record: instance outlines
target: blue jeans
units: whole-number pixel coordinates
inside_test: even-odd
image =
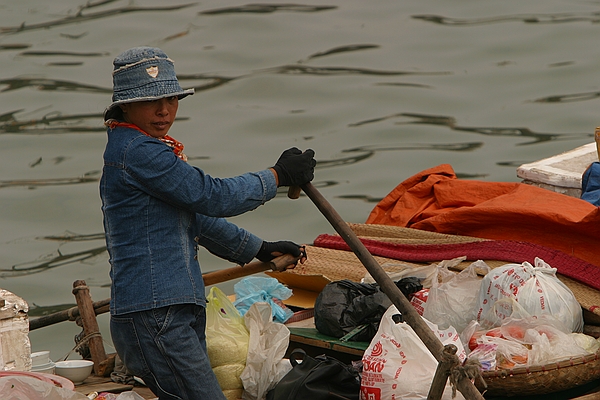
[[[189,304],[181,304],[115,316],[111,316],[110,325],[112,339],[118,354],[129,371],[135,375],[143,379],[145,383],[160,400],[202,400],[225,399],[212,369],[207,355],[205,337],[206,313],[205,307]]]

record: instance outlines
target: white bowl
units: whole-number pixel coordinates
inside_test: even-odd
[[[50,362],[45,364],[34,366],[31,368],[31,372],[38,372],[45,373],[54,374],[55,370],[55,364],[52,362]]]
[[[38,352],[32,353],[31,354],[32,367],[46,364],[50,362],[49,355],[50,351],[42,351]]]
[[[92,371],[94,365],[93,361],[85,360],[69,360],[63,361],[56,362],[54,367],[55,371],[55,374],[66,378],[70,380],[77,385],[83,383],[84,380],[89,377]]]

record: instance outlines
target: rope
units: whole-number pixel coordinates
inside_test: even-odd
[[[467,359],[463,365],[452,368],[449,378],[451,384],[452,390],[452,398],[456,398],[457,386],[458,383],[461,379],[466,378],[472,381],[479,380],[483,384],[484,388],[487,388],[487,385],[481,375],[481,364],[477,359],[473,358],[474,359]]]
[[[84,337],[80,340],[77,343],[65,356],[60,358],[59,361],[63,361],[67,359],[72,353],[81,347],[88,342],[91,338],[99,336],[102,337],[100,332],[98,330],[97,332],[93,332]],[[102,341],[104,345],[116,350],[113,345],[102,338]]]
[[[77,310],[77,311],[79,310],[75,307],[68,309],[68,315],[69,321],[75,321],[77,317],[75,317],[73,313]]]
[[[101,333],[98,331],[89,334],[82,338],[66,355],[66,356],[60,358],[59,361],[64,361],[75,351],[88,342],[91,338],[100,336],[101,338]]]
[[[77,291],[82,290],[89,290],[89,287],[87,285],[83,285],[81,286],[77,286],[73,288],[73,293],[75,294]]]

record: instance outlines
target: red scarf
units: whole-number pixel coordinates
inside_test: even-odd
[[[166,134],[165,136],[156,138],[170,147],[176,156],[183,160],[187,162],[187,156],[183,152],[184,146],[182,143]],[[122,122],[115,120],[109,120],[106,124],[111,130],[117,127],[121,127],[134,129],[140,132],[149,137],[153,137],[135,125],[130,123]]]

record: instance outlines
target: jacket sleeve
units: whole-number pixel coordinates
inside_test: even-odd
[[[229,261],[242,265],[251,261],[258,252],[262,244],[262,239],[228,221],[223,218],[215,218],[197,214],[197,234],[196,239],[197,243],[204,247],[213,254]]]
[[[275,197],[277,189],[274,175],[268,170],[245,174],[230,178],[214,178],[205,173],[201,169],[192,166],[176,157],[168,147],[156,139],[141,136],[129,144],[125,161],[125,168],[130,184],[151,195],[177,207],[208,216],[217,217],[228,217],[242,214],[255,209],[269,200]]]

